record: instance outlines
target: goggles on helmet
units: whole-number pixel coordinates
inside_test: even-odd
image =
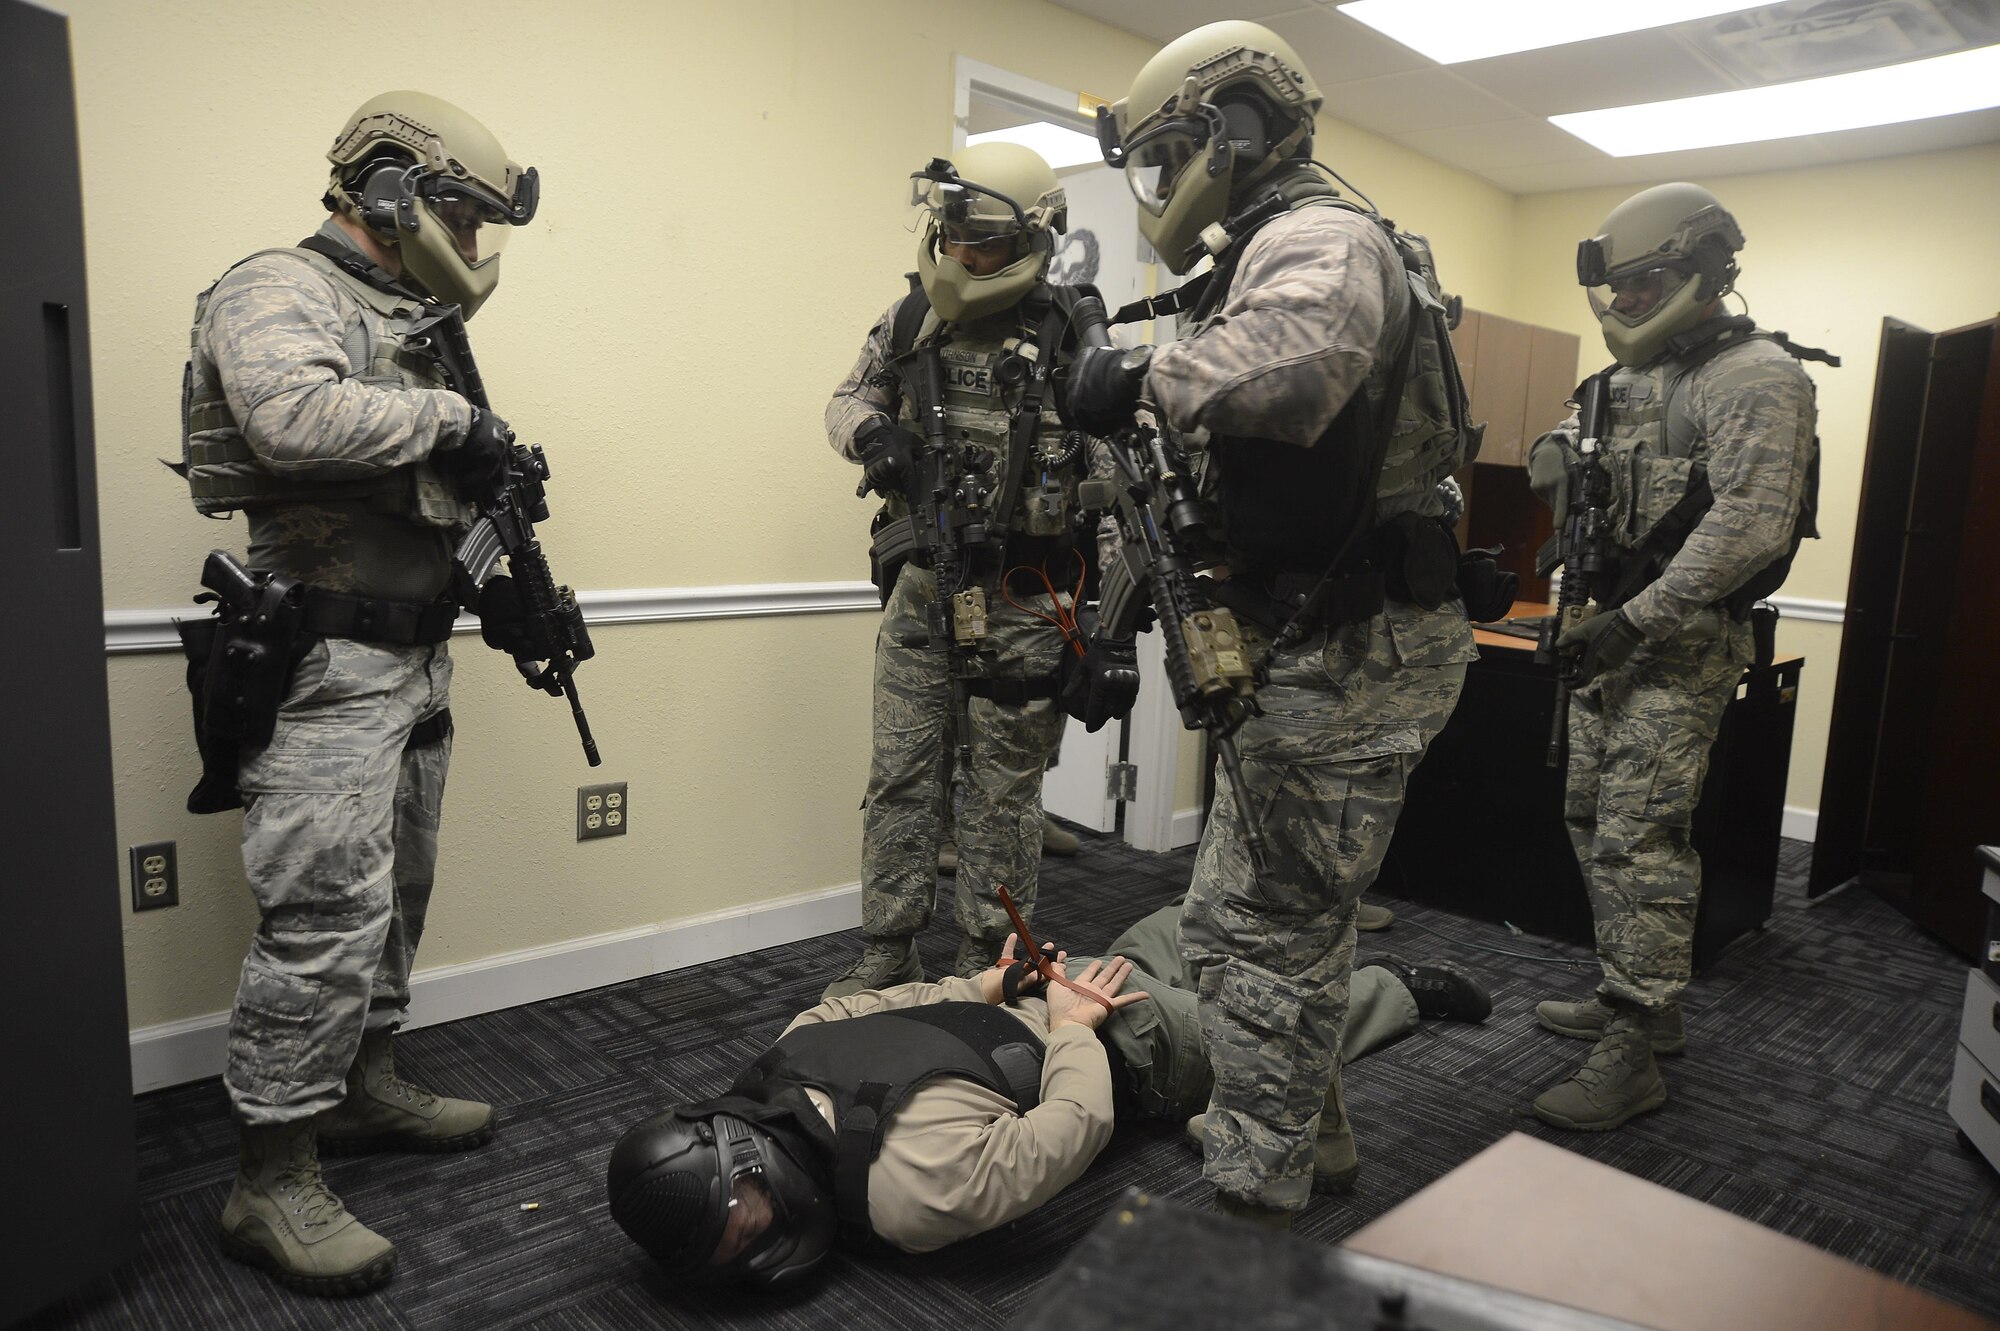
[[[467,268],[481,268],[501,254],[513,229],[529,223],[539,206],[539,183],[536,168],[528,168],[517,180],[513,197],[508,199],[477,181],[450,176],[421,164],[410,166],[400,180],[398,214],[405,229],[417,230],[419,207],[450,236]]]
[[[1028,229],[1028,218],[1019,203],[1001,191],[961,178],[949,161],[935,157],[926,167],[912,175],[911,206],[927,211],[941,238],[955,244],[979,244],[996,239],[1016,237]]]

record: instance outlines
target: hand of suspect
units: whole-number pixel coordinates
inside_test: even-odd
[[[1019,997],[1033,992],[1045,982],[1033,960],[1017,950],[1019,946],[1017,936],[1010,932],[998,962],[979,976],[983,1001],[989,1004],[1012,1003]],[[1052,961],[1060,963],[1068,954],[1057,951],[1053,943],[1043,943],[1043,952]]]
[[[1051,986],[1047,992],[1051,1032],[1067,1025],[1080,1025],[1095,1030],[1116,1010],[1150,998],[1144,991],[1120,992],[1132,973],[1132,964],[1120,956],[1107,959],[1093,959],[1074,977],[1067,976],[1064,966],[1057,965],[1057,973],[1086,993],[1079,993],[1065,985]]]
[[[1150,347],[1129,351],[1112,345],[1082,348],[1068,368],[1065,406],[1073,423],[1092,434],[1106,436],[1131,423],[1150,361]]]
[[[1620,610],[1595,615],[1563,633],[1557,640],[1558,650],[1575,657],[1573,671],[1575,682],[1579,686],[1623,665],[1645,640],[1643,635]]]
[[[431,456],[432,463],[448,479],[459,496],[469,501],[485,500],[497,494],[505,479],[507,467],[515,437],[507,422],[490,411],[474,407],[473,421],[464,439],[454,446],[435,450]]]
[[[915,433],[878,417],[857,434],[856,443],[864,470],[862,492],[873,491],[885,497],[895,493],[907,496],[917,475],[918,461],[923,451],[923,442]]]
[[[1065,656],[1066,670],[1059,701],[1065,713],[1083,722],[1088,732],[1094,733],[1111,720],[1129,716],[1141,687],[1135,645],[1131,639],[1094,638],[1082,657]]]

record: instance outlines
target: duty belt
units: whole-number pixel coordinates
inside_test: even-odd
[[[396,645],[423,645],[443,642],[449,638],[461,607],[449,598],[428,602],[410,602],[358,597],[314,587],[306,591],[301,624],[306,632],[319,636]]]

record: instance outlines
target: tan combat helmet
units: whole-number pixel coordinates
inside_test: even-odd
[[[912,176],[912,204],[926,212],[918,259],[918,277],[933,308],[942,320],[962,322],[1005,310],[1021,301],[1040,281],[1053,254],[1054,236],[1067,230],[1066,195],[1045,160],[1031,149],[1003,141],[960,148],[951,159],[937,158]],[[978,277],[942,249],[945,241],[974,244],[1009,242],[1012,261],[994,273]]]
[[[1614,208],[1593,237],[1579,243],[1577,280],[1586,288],[1609,350],[1619,363],[1632,367],[1647,364],[1661,353],[1670,338],[1702,321],[1712,302],[1732,290],[1739,269],[1732,255],[1746,243],[1738,224],[1710,192],[1690,183],[1669,183],[1644,190]]]
[[[458,304],[469,319],[498,285],[500,254],[511,231],[533,219],[539,199],[538,173],[512,162],[489,130],[458,107],[428,94],[407,90],[386,93],[365,102],[350,118],[327,154],[333,168],[327,204],[358,219],[383,243],[401,250],[405,274],[439,300]]]
[[[1231,201],[1274,172],[1309,140],[1322,95],[1293,48],[1277,34],[1256,23],[1231,19],[1195,29],[1166,46],[1139,71],[1126,98],[1098,111],[1098,135],[1106,163],[1122,167],[1140,205],[1139,228],[1174,274],[1185,273],[1203,256],[1201,232],[1225,218]]]

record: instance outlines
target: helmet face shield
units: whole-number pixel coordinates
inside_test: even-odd
[[[1672,301],[1673,297],[1696,276],[1691,267],[1682,263],[1646,266],[1609,277],[1605,282],[1586,288],[1593,312],[1600,322],[1607,318],[1616,319],[1627,327],[1636,327],[1646,322]]]
[[[514,227],[509,210],[486,191],[468,183],[431,180],[419,186],[418,193],[427,214],[426,223],[433,223],[449,234],[466,266],[475,270],[496,259],[503,250]]]
[[[928,300],[941,319],[960,322],[999,313],[1019,303],[1041,278],[1053,249],[1052,235],[1066,229],[1066,202],[1053,173],[1039,156],[1014,144],[971,145],[957,155],[967,171],[987,177],[987,184],[961,175],[954,161],[937,157],[911,176],[911,203],[922,227],[917,270]]]

